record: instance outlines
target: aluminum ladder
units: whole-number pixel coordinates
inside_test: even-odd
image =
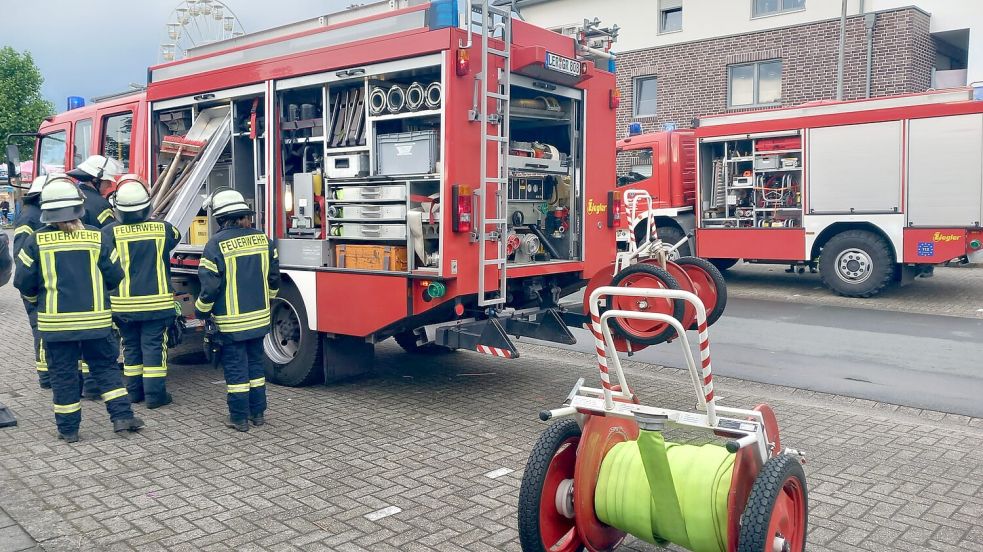
[[[469,118],[481,125],[480,174],[481,186],[476,193],[479,204],[476,231],[479,247],[478,306],[492,307],[506,303],[507,268],[508,202],[510,122],[509,109],[510,99],[512,11],[514,0],[492,4],[491,0],[468,0],[468,41],[460,47],[470,47],[473,42],[473,17],[480,13],[481,37],[481,72],[476,76],[474,102]],[[495,59],[501,59],[503,67],[498,71],[495,91],[490,90],[489,68]],[[486,272],[489,267],[496,267],[498,272],[497,289],[489,290]],[[504,47],[500,51],[489,43],[499,30]],[[488,154],[490,143],[495,145],[496,158],[490,161]],[[494,256],[489,259],[488,242],[494,242]],[[494,101],[495,113],[487,113],[490,100]],[[494,197],[490,208],[487,194],[494,192]],[[489,174],[489,162],[494,163],[494,172]]]

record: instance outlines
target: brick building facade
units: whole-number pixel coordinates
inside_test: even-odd
[[[813,101],[835,99],[840,21],[833,19],[750,33],[618,53],[617,65],[618,85],[622,92],[622,103],[618,113],[619,134],[623,133],[630,122],[640,122],[646,132],[661,129],[664,123],[673,123],[680,128],[690,127],[694,118],[705,115],[751,110],[747,108],[728,108],[728,67],[758,61],[781,60],[781,105],[788,106]],[[930,15],[917,8],[911,7],[877,12],[872,41],[871,97],[925,91],[931,86],[935,49],[929,29]],[[844,99],[864,98],[867,60],[867,34],[863,15],[847,18],[845,56]],[[635,117],[635,79],[656,77],[656,115]]]

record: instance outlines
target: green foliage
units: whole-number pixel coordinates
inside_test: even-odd
[[[37,130],[43,119],[54,113],[54,106],[41,95],[42,76],[30,53],[26,51],[21,53],[8,46],[0,48],[0,141],[13,132],[32,132]],[[30,159],[34,147],[26,140],[17,142],[21,147],[21,159]]]

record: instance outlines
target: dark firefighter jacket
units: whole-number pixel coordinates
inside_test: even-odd
[[[270,302],[279,289],[280,281],[278,256],[275,244],[262,233],[254,229],[228,228],[218,232],[205,246],[199,267],[200,293],[195,305],[196,310],[202,313],[211,313],[220,332],[234,342],[263,336],[268,332],[270,323]]]
[[[113,315],[124,322],[161,319],[175,317],[174,294],[170,279],[170,253],[180,240],[181,234],[173,225],[165,221],[149,220],[141,223],[125,224],[114,221],[102,229],[103,240],[117,251],[124,276],[117,292],[110,297]]]
[[[84,182],[79,184],[79,187],[85,197],[84,204],[85,214],[81,220],[84,224],[96,227],[98,229],[104,227],[114,220],[113,209],[107,199],[103,197],[91,183]]]
[[[25,201],[23,204],[19,215],[15,222],[15,226],[13,248],[13,256],[16,258],[24,246],[27,240],[38,230],[42,228],[46,225],[40,221],[41,210],[37,203]],[[36,325],[36,303],[25,302],[26,311],[32,328]]]
[[[45,226],[28,238],[16,259],[15,285],[27,301],[37,304],[38,328],[46,342],[85,340],[107,337],[113,324],[108,291],[116,289],[124,275],[115,249],[102,238],[102,234],[90,225],[74,232],[63,232],[51,226]]]

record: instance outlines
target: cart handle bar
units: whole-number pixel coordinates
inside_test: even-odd
[[[709,424],[713,426],[717,424],[708,335],[706,310],[701,300],[691,292],[680,290],[626,288],[611,286],[604,286],[592,291],[589,300],[591,319],[591,329],[595,339],[595,346],[606,409],[613,409],[613,388],[610,381],[609,358],[614,367],[620,389],[620,396],[626,398],[631,396],[607,322],[611,317],[657,321],[670,324],[677,332],[683,346],[688,370],[695,387],[700,407],[706,410]],[[662,298],[686,301],[693,305],[696,312],[702,370],[698,370],[689,347],[684,328],[678,320],[666,314],[618,310],[606,312],[603,325],[600,313],[600,301],[601,297],[629,297]]]

